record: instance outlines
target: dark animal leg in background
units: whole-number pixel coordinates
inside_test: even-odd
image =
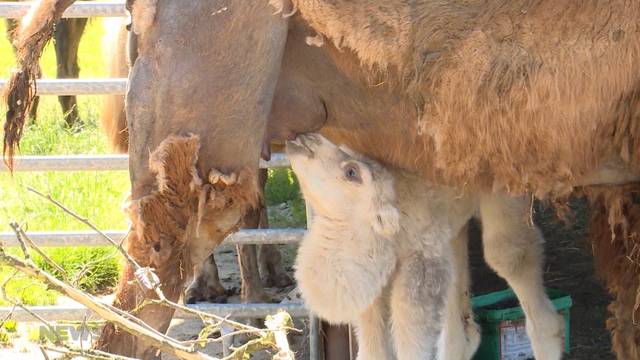
[[[243,302],[265,302],[269,299],[262,286],[259,275],[257,253],[257,245],[238,245],[237,247],[239,268],[240,268],[241,282],[241,298]]]
[[[269,287],[276,287],[281,288],[292,285],[294,282],[292,278],[285,271],[282,262],[282,257],[280,251],[273,245],[262,245],[260,249],[260,254],[259,258],[260,264],[260,271],[262,275],[262,281],[264,286]]]
[[[80,40],[87,22],[87,19],[78,18],[80,19],[63,19],[58,23],[54,34],[57,65],[57,77],[62,79],[69,78],[78,78],[80,69],[78,63],[78,51]],[[77,107],[77,101],[75,96],[59,96],[59,100],[67,126],[71,127],[77,124],[81,124]]]
[[[282,257],[280,252],[275,245],[261,245],[260,248],[259,262],[260,274],[262,274],[262,282],[265,287],[277,287],[282,288],[293,284],[294,282],[292,278],[285,271],[282,262]],[[269,224],[266,204],[262,204],[259,213],[259,228],[269,228]],[[267,176],[267,169],[261,169],[258,174],[259,178],[259,183],[260,189],[264,192],[264,188],[266,184]]]
[[[196,277],[196,282],[188,288],[185,294],[185,303],[189,304],[193,304],[199,301],[206,301],[214,303],[227,303],[227,294],[225,289],[221,284],[219,277],[217,266],[213,252],[203,263],[200,274],[194,274]]]
[[[14,38],[16,29],[19,25],[19,21],[12,19],[6,19],[6,27],[7,37],[12,44],[12,48],[15,55],[16,49],[13,45]],[[36,119],[38,105],[39,101],[39,97],[35,97],[32,103],[31,108],[29,112],[29,117],[34,123]],[[41,78],[41,70],[42,69],[38,68],[37,78]]]
[[[261,282],[256,245],[237,245],[238,259],[241,278],[241,297],[243,302],[262,302],[267,301],[268,297],[265,293]],[[245,216],[243,225],[247,228],[263,228],[268,227],[268,223],[265,202],[261,201],[258,208],[250,210]],[[260,169],[258,175],[258,184],[260,191],[264,192],[267,176],[265,169]]]

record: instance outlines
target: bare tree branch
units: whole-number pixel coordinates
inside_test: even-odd
[[[141,326],[118,314],[113,312],[109,307],[93,297],[78,290],[36,267],[31,261],[27,260],[24,261],[8,254],[0,247],[0,261],[37,279],[46,283],[53,289],[65,294],[93,311],[106,320],[116,323],[121,328],[143,339],[164,352],[172,354],[181,359],[191,360],[210,359],[214,358],[196,351],[181,344],[177,341]],[[32,314],[34,313],[24,307],[22,308]]]
[[[0,263],[4,263],[34,278],[44,282],[51,288],[64,294],[93,311],[106,321],[112,322],[124,330],[142,339],[161,351],[186,360],[215,359],[195,350],[195,346],[213,342],[220,342],[235,335],[244,334],[254,334],[258,336],[232,352],[228,358],[238,358],[264,348],[271,348],[277,350],[282,359],[294,359],[286,338],[287,331],[292,330],[290,316],[278,314],[267,325],[268,329],[261,329],[230,320],[226,318],[187,307],[167,299],[161,290],[160,283],[152,269],[141,267],[124,249],[122,241],[118,243],[99,229],[87,219],[80,216],[53,198],[32,188],[27,189],[32,192],[49,201],[69,215],[90,227],[118,249],[118,250],[136,271],[136,279],[139,286],[153,291],[159,299],[144,299],[132,314],[111,305],[103,303],[96,298],[77,289],[71,284],[66,273],[34,243],[17,223],[11,223],[18,241],[25,254],[25,260],[7,254],[0,244]],[[181,342],[163,334],[133,315],[136,311],[149,304],[165,306],[198,316],[205,323],[209,323],[201,333],[198,340]],[[62,344],[55,344],[64,348],[48,348],[47,350],[62,352],[68,355],[83,356],[94,359],[130,359],[94,350],[75,349]],[[64,275],[64,280],[60,280],[35,265],[28,255],[27,244],[45,259],[47,263]],[[223,327],[223,325],[238,329],[217,339],[209,339],[210,334]],[[15,304],[35,317],[50,328],[59,340],[58,334],[49,323],[21,304]]]
[[[18,242],[24,254],[26,259],[31,259],[26,248],[25,243],[29,245],[32,249],[42,257],[45,261],[59,272],[63,278],[68,279],[68,275],[65,270],[61,267],[54,261],[32,241],[22,228],[17,222],[11,222],[10,225],[14,231],[16,235],[19,240]]]

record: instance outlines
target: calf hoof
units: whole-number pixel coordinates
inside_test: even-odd
[[[286,273],[282,272],[274,275],[270,274],[262,278],[263,285],[266,287],[275,287],[282,288],[290,286],[294,284],[293,278]]]

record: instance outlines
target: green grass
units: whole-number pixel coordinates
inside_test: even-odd
[[[85,230],[84,225],[74,220],[53,205],[26,191],[26,187],[30,186],[51,195],[81,215],[90,219],[99,227],[105,229],[126,229],[127,225],[120,207],[130,187],[128,175],[125,171],[94,172],[49,172],[17,173],[13,176],[0,172],[0,231],[9,231],[9,221],[19,221],[32,231],[57,230]],[[102,101],[102,96],[78,96],[78,107],[80,115],[85,124],[81,129],[70,130],[64,127],[61,109],[55,96],[45,96],[40,99],[37,120],[26,127],[20,150],[20,155],[89,154],[103,154],[109,152],[105,136],[100,131],[98,122]],[[80,270],[85,269],[78,283],[80,287],[93,293],[104,292],[116,283],[118,272],[118,257],[113,255],[113,250],[105,247],[76,247],[72,248],[50,248],[46,250],[52,258],[73,276]],[[101,20],[93,20],[88,25],[80,45],[80,76],[86,78],[108,76],[102,57],[101,41],[104,31]],[[16,278],[7,284],[7,296],[30,305],[49,305],[55,303],[58,295],[39,282],[18,274]],[[6,23],[0,21],[0,78],[7,78],[15,62],[10,44],[4,36]],[[55,78],[56,59],[53,44],[49,44],[45,50],[41,63],[44,78]],[[15,272],[6,267],[0,267],[0,282],[3,282]],[[40,258],[34,255],[34,261],[43,264]],[[15,249],[9,249],[14,255],[19,252]],[[7,305],[3,299],[0,304]]]
[[[103,293],[112,289],[116,284],[120,269],[117,249],[110,247],[75,247],[73,248],[52,248],[46,250],[46,254],[57,264],[64,270],[70,280],[82,290],[95,294]],[[64,277],[40,256],[36,254],[34,257],[34,261],[39,267],[61,279]]]
[[[29,231],[40,231],[85,230],[84,225],[72,219],[54,206],[26,190],[27,185],[50,195],[103,229],[127,229],[127,223],[120,206],[130,190],[128,173],[123,171],[86,172],[35,172],[14,174],[0,173],[0,231],[10,231],[9,222],[16,221],[26,226]],[[109,152],[106,139],[100,130],[99,117],[103,99],[99,96],[78,96],[79,115],[84,122],[83,128],[69,130],[63,125],[62,113],[56,97],[45,96],[40,99],[36,121],[25,128],[19,155],[104,154]],[[305,207],[300,195],[297,181],[290,170],[284,169],[269,170],[269,179],[266,191],[271,227],[300,227],[306,224]],[[102,293],[117,281],[117,260],[112,256],[106,256],[110,248],[74,248],[46,249],[49,254],[66,269],[74,273],[85,264],[104,257],[109,259],[87,274],[80,286],[92,292]],[[79,58],[82,78],[108,77],[102,55],[101,41],[104,31],[101,20],[93,20],[88,25],[80,45]],[[46,288],[44,284],[19,275],[17,279],[10,281],[7,287],[8,295],[30,305],[47,305],[55,303],[58,294]],[[3,35],[5,31],[5,23],[0,21],[0,78],[7,78],[14,64],[14,57],[10,44]],[[44,78],[55,78],[56,59],[52,43],[45,50],[41,63]],[[0,267],[0,283],[13,274],[13,270],[6,267]],[[1,299],[0,305],[7,305]],[[9,250],[18,254],[16,249]]]
[[[265,196],[269,214],[269,224],[271,228],[294,227],[306,227],[306,210],[304,201],[300,195],[300,190],[298,181],[293,172],[289,169],[283,169],[268,169],[268,180],[265,189]]]

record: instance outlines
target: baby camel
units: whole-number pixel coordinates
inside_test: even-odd
[[[339,147],[317,134],[307,134],[287,143],[287,150],[293,169],[298,176],[305,199],[316,211],[308,232],[299,249],[296,264],[296,275],[303,298],[310,309],[330,322],[355,324],[359,347],[358,359],[440,359],[455,360],[470,359],[479,344],[479,331],[472,319],[468,289],[468,267],[465,224],[473,215],[480,215],[483,222],[483,240],[486,261],[511,285],[521,302],[527,317],[527,331],[532,341],[536,359],[555,360],[562,357],[563,322],[544,292],[542,281],[542,239],[537,230],[527,225],[527,205],[524,201],[494,194],[461,196],[452,189],[428,184],[423,180],[401,171],[390,171],[376,162]]]

